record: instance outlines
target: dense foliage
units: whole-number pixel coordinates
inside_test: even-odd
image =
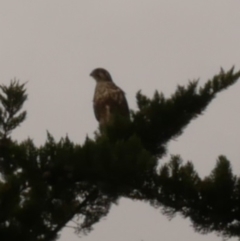
[[[24,83],[20,84],[16,81],[12,81],[9,86],[0,86],[2,92],[0,96],[0,178],[0,240],[46,241],[55,240],[63,227],[70,221],[74,222],[76,226],[76,231],[85,233],[91,230],[93,225],[107,214],[112,204],[122,197],[146,201],[156,208],[161,207],[164,213],[171,216],[178,212],[185,217],[189,217],[197,231],[204,232],[216,231],[225,236],[240,236],[240,179],[232,174],[231,166],[226,157],[220,156],[214,169],[208,177],[201,179],[195,170],[192,163],[183,164],[180,156],[173,156],[168,164],[158,166],[160,159],[166,152],[168,142],[181,134],[190,121],[199,116],[218,93],[236,82],[240,75],[240,71],[236,73],[233,68],[226,73],[222,70],[202,87],[198,88],[197,81],[190,82],[186,87],[178,86],[174,94],[169,98],[165,98],[163,94],[156,92],[151,100],[139,92],[137,96],[138,111],[132,111],[131,122],[116,116],[114,124],[108,126],[102,134],[96,133],[94,140],[87,138],[82,145],[74,143],[67,137],[57,141],[48,133],[46,143],[40,147],[36,147],[31,139],[19,143],[11,139],[10,135],[12,130],[21,124],[26,116],[26,112],[21,110],[27,97]]]

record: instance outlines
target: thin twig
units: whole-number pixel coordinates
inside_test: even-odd
[[[57,234],[65,225],[68,222],[73,218],[75,214],[79,212],[82,208],[83,207],[90,201],[94,199],[97,195],[99,190],[95,189],[85,198],[85,200],[78,205],[72,213],[71,213],[60,223],[58,225],[55,229],[51,231],[46,234],[44,239],[42,240],[45,241],[49,241],[55,238]]]

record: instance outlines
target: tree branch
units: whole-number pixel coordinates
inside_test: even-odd
[[[68,222],[90,201],[95,199],[97,197],[98,191],[96,188],[90,192],[83,202],[82,202],[76,207],[74,211],[73,211],[60,223],[58,225],[55,229],[47,233],[42,241],[47,241],[54,240],[57,234],[65,225]]]

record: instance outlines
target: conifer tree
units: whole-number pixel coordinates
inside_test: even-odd
[[[96,134],[94,139],[87,138],[83,144],[75,144],[66,137],[57,142],[49,132],[46,141],[41,147],[36,147],[30,138],[20,143],[10,137],[11,131],[20,125],[26,118],[26,111],[22,111],[23,105],[27,98],[25,84],[21,84],[17,81],[11,81],[10,86],[0,85],[0,110],[0,240],[48,241],[56,240],[62,229],[71,221],[76,224],[75,231],[84,234],[92,230],[92,226],[107,215],[112,204],[117,202],[119,198],[124,197],[137,200],[143,200],[156,208],[161,207],[166,215],[173,215],[178,212],[191,220],[196,231],[204,233],[215,231],[224,236],[231,237],[240,237],[240,178],[234,175],[227,157],[219,156],[216,166],[209,175],[202,180],[191,162],[184,164],[180,156],[172,156],[168,164],[161,165],[161,159],[167,150],[167,145],[170,140],[182,134],[185,127],[194,119],[201,115],[211,101],[215,98],[216,94],[234,84],[240,76],[240,71],[235,73],[233,68],[226,72],[222,70],[202,87],[198,87],[198,81],[192,81],[186,86],[178,86],[174,94],[169,98],[156,91],[153,97],[149,98],[138,92],[136,97],[139,110],[131,112],[131,121],[116,117],[114,123],[108,126],[102,135]]]

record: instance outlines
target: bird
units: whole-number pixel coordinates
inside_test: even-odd
[[[95,90],[93,100],[93,105],[94,113],[96,118],[99,123],[100,129],[110,123],[112,119],[113,115],[119,115],[125,117],[129,119],[130,117],[129,109],[127,101],[125,95],[124,91],[114,83],[110,74],[106,69],[102,68],[95,68],[89,75],[94,78],[96,82]]]

